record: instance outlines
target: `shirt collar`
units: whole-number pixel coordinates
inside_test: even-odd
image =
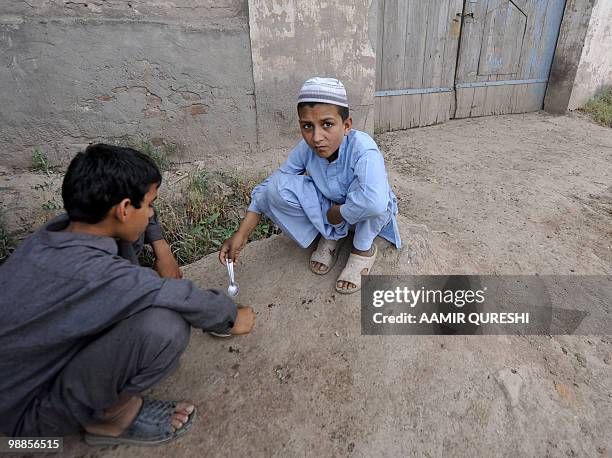
[[[339,149],[338,158],[337,160],[340,160],[344,155],[349,143],[349,138],[350,132],[349,130],[349,134],[345,135]]]
[[[118,253],[117,243],[112,237],[100,236],[78,232],[67,232],[63,231],[68,225],[70,221],[67,214],[62,214],[46,223],[43,228],[39,230],[40,237],[43,243],[49,246],[59,248],[78,246],[85,246],[103,251],[114,256]]]

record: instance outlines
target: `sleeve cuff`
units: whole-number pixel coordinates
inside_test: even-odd
[[[262,213],[254,201],[252,201],[248,207],[247,210],[247,212],[253,212],[261,215]]]
[[[147,228],[145,229],[145,233],[144,242],[150,244],[153,242],[160,240],[164,238],[159,222],[157,218],[156,212],[153,217],[150,218]]]
[[[352,225],[357,223],[358,221],[351,213],[346,204],[342,204],[344,205],[341,205],[339,210],[342,217],[346,222]]]
[[[231,329],[234,327],[237,316],[237,307],[234,307],[233,311],[230,312],[230,317],[228,321],[224,324],[224,329],[210,329],[210,331],[218,332],[223,333],[230,334]]]

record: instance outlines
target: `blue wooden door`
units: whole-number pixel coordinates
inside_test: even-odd
[[[542,108],[546,88],[566,0],[465,0],[462,16],[462,26],[455,85],[457,103],[454,112],[454,117],[460,118],[498,114],[536,111]]]
[[[534,111],[541,109],[566,0],[378,0],[377,57],[375,106],[376,110],[375,127],[378,132],[435,124],[455,117],[459,118]]]

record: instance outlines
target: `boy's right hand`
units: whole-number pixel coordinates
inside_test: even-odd
[[[237,262],[241,251],[244,247],[248,240],[248,236],[245,237],[239,230],[228,239],[224,242],[220,250],[219,255],[219,259],[222,264],[226,264],[227,259]]]
[[[250,333],[254,326],[255,322],[256,315],[252,307],[248,306],[238,308],[236,319],[233,326],[229,332],[233,335],[239,335],[246,334]]]

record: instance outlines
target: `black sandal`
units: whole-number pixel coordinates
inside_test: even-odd
[[[91,445],[107,445],[124,444],[144,446],[153,446],[163,444],[174,440],[186,433],[192,426],[197,416],[195,406],[193,411],[189,416],[187,422],[180,428],[173,432],[172,428],[171,420],[177,405],[177,401],[164,401],[144,397],[141,407],[134,421],[120,436],[116,437],[106,436],[86,433],[84,437],[85,442]]]

